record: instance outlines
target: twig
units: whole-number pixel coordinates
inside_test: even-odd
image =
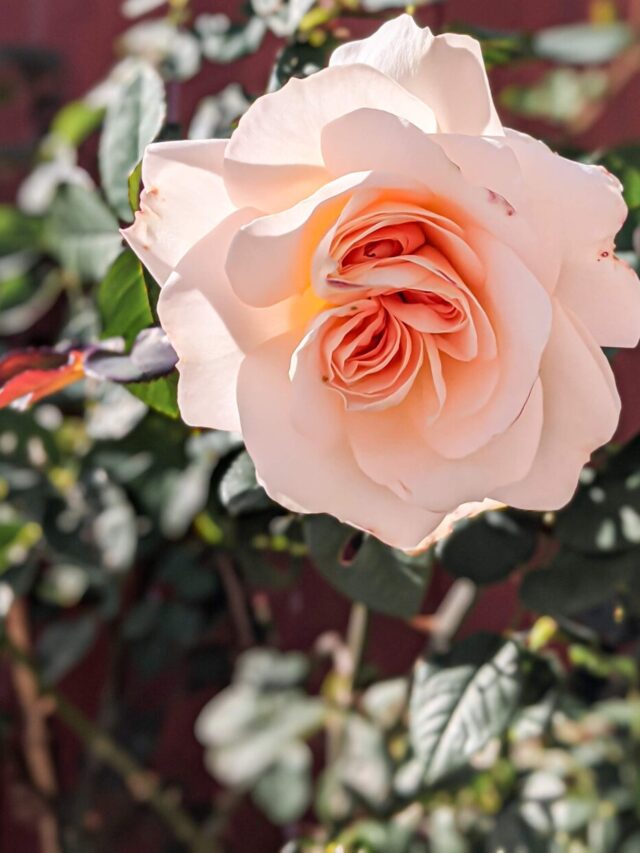
[[[365,604],[354,602],[351,607],[346,634],[346,642],[334,655],[334,667],[339,678],[340,689],[336,697],[340,708],[339,713],[330,716],[327,723],[327,757],[329,765],[335,763],[342,751],[344,740],[347,715],[345,711],[352,707],[354,700],[354,686],[363,657],[367,639],[369,620],[369,612]]]
[[[55,689],[43,684],[37,669],[29,655],[9,637],[7,632],[0,646],[12,659],[15,669],[22,673],[21,678],[29,677],[37,701],[41,703],[44,697],[50,699],[53,710],[97,758],[121,777],[134,798],[139,802],[146,803],[171,830],[176,839],[185,844],[190,853],[220,853],[213,839],[205,837],[198,825],[180,805],[176,792],[169,789],[163,789],[155,775],[147,770]]]
[[[461,578],[455,581],[448,591],[434,614],[417,616],[409,622],[416,629],[429,635],[425,656],[446,652],[449,649],[451,642],[475,601],[477,589],[475,584],[468,579]]]
[[[52,802],[57,793],[57,785],[54,766],[49,749],[49,741],[46,719],[51,710],[40,694],[38,682],[33,673],[15,662],[11,669],[16,694],[23,713],[24,723],[23,745],[26,764],[33,785],[40,800],[40,807],[38,811],[38,830],[42,853],[60,853],[61,849],[59,842],[57,821]],[[11,606],[5,620],[6,639],[25,655],[31,652],[31,644],[27,613],[24,601],[18,597]]]
[[[232,560],[227,554],[219,553],[216,558],[218,571],[226,596],[230,614],[235,628],[239,648],[245,649],[253,645],[255,641],[254,633],[245,595],[235,570]]]

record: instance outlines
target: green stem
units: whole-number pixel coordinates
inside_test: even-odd
[[[157,779],[54,688],[44,685],[37,668],[31,659],[5,636],[0,643],[0,651],[4,651],[14,663],[29,670],[37,683],[40,695],[52,699],[58,716],[96,757],[121,777],[136,801],[146,803],[170,829],[177,840],[185,844],[190,853],[219,853],[219,849],[211,838],[202,833],[199,826],[180,805],[175,792],[162,788]]]

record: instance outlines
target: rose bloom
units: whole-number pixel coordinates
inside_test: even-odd
[[[383,25],[372,37],[338,47],[328,68],[256,100],[230,139],[152,144],[144,154],[142,207],[124,237],[161,285],[159,317],[179,356],[179,405],[185,421],[196,426],[241,431],[261,482],[275,500],[296,512],[327,512],[400,548],[418,547],[460,505],[489,499],[527,510],[555,510],[570,500],[589,454],[613,435],[621,404],[602,346],[634,347],[640,334],[640,290],[635,273],[615,256],[613,238],[627,216],[619,182],[604,169],[565,160],[531,137],[503,128],[493,104],[478,42],[464,35],[434,35],[404,15]]]

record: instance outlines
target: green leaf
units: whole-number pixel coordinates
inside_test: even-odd
[[[263,811],[272,822],[278,825],[284,825],[294,822],[302,817],[309,805],[312,791],[311,776],[312,755],[306,744],[295,741],[286,746],[279,760],[266,771],[258,780],[252,791],[252,797],[257,806]]]
[[[234,677],[234,681],[262,690],[284,689],[300,685],[307,677],[309,670],[309,662],[305,655],[299,652],[292,652],[284,653],[275,649],[263,648],[256,648],[245,652],[237,661]]]
[[[510,640],[496,645],[496,638],[473,636],[469,643],[461,645],[446,659],[440,662],[421,661],[416,669],[410,703],[410,737],[415,753],[423,763],[425,783],[432,785],[465,766],[471,757],[491,740],[504,732],[518,707],[523,685],[523,655],[518,645]]]
[[[51,132],[61,138],[70,145],[77,147],[95,130],[99,127],[104,115],[104,108],[93,106],[84,100],[76,100],[65,105],[54,117],[51,127]]]
[[[237,516],[262,510],[271,506],[271,502],[263,488],[257,481],[255,467],[247,451],[242,451],[234,460],[223,476],[219,488],[220,500],[231,516]]]
[[[98,306],[102,322],[103,337],[123,337],[128,348],[132,345],[138,333],[153,324],[154,318],[150,307],[146,284],[141,264],[130,250],[126,250],[116,260],[101,283],[98,292]]]
[[[479,517],[465,520],[458,523],[451,534],[438,545],[437,554],[444,568],[455,577],[466,577],[478,584],[488,584],[500,581],[532,556],[537,541],[534,532],[505,511],[486,513]]]
[[[123,220],[131,221],[132,217],[129,199],[129,177],[141,159],[145,148],[158,134],[163,124],[166,112],[164,85],[161,78],[151,66],[142,63],[130,79],[126,81],[119,93],[108,108],[99,149],[99,163],[102,186],[111,205]]]
[[[253,783],[266,771],[279,761],[284,749],[293,742],[308,737],[321,727],[326,712],[323,700],[308,697],[299,691],[293,690],[263,694],[248,685],[236,684],[223,691],[204,707],[196,723],[196,733],[199,739],[208,749],[205,762],[212,774],[225,784],[240,787]]]
[[[41,239],[42,231],[42,223],[39,219],[27,216],[11,205],[0,205],[0,256],[38,247]]]
[[[554,533],[559,540],[573,550],[596,557],[632,550],[640,545],[640,440],[635,440],[609,459],[606,465],[598,471],[588,467],[582,471],[582,485],[568,506],[556,514]]]
[[[545,59],[567,64],[590,65],[599,65],[610,61],[633,41],[633,30],[628,24],[621,22],[613,22],[606,24],[578,23],[558,26],[542,30],[533,37],[533,50],[536,55]]]
[[[339,779],[347,790],[355,794],[376,810],[384,809],[391,795],[392,782],[391,764],[386,751],[383,733],[374,725],[359,715],[350,714],[346,720],[342,750],[337,762]]]
[[[74,667],[79,663],[92,646],[96,637],[98,624],[94,616],[88,615],[73,620],[69,619],[50,623],[42,632],[38,640],[38,650],[41,663],[41,674],[44,684],[55,684]]]
[[[132,383],[127,385],[127,389],[152,409],[168,417],[175,419],[179,418],[180,414],[177,401],[177,392],[178,376],[176,372],[168,376],[150,382]]]
[[[575,553],[564,548],[547,568],[529,572],[520,587],[520,597],[526,607],[539,613],[563,616],[576,615],[611,599],[617,590],[635,587],[640,577],[640,570],[636,552],[630,552],[598,558]]]
[[[134,169],[130,173],[128,181],[128,199],[131,212],[135,214],[139,207],[140,192],[141,188],[142,162],[140,161]]]
[[[84,279],[100,280],[120,252],[121,242],[117,221],[96,192],[77,185],[67,185],[59,189],[54,200],[46,227],[46,241],[48,249],[65,267]]]
[[[389,547],[372,537],[360,533],[329,516],[319,515],[304,517],[304,531],[311,558],[317,568],[329,583],[349,598],[362,602],[372,609],[384,613],[405,618],[409,618],[419,612],[430,573],[430,558],[426,553],[413,558],[401,551]]]

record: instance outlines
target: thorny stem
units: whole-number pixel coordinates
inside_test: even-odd
[[[44,685],[37,668],[27,653],[7,633],[0,640],[0,651],[4,651],[11,659],[16,670],[28,674],[35,688],[34,693],[38,700],[50,699],[53,710],[95,756],[121,777],[135,800],[147,804],[169,828],[177,840],[184,844],[189,853],[221,853],[212,838],[208,836],[179,804],[176,791],[162,788],[158,779],[100,729],[76,707],[54,688]]]

